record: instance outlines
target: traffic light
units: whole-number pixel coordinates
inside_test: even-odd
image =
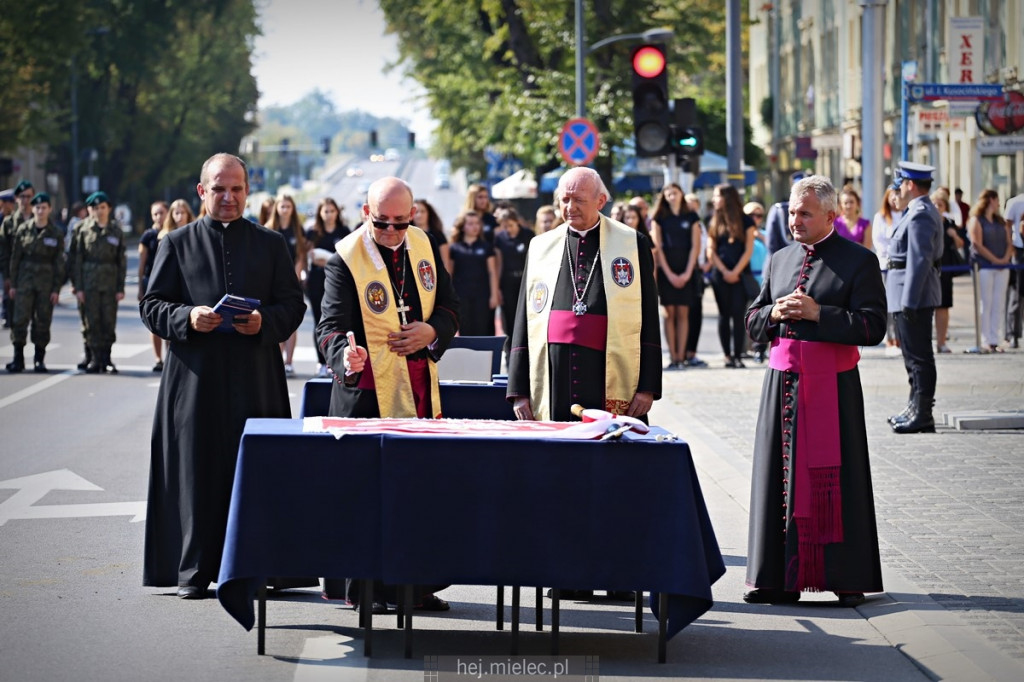
[[[376,129],[371,129],[369,135],[370,147],[374,149],[378,148],[378,135]]]
[[[321,138],[322,153],[326,155],[330,153],[330,148],[331,138],[326,136]]]
[[[666,155],[670,150],[668,83],[664,45],[659,44],[644,44],[633,49],[631,58],[634,131],[636,146],[636,156],[641,157],[656,157]]]
[[[415,149],[416,145],[415,142],[415,132],[410,131],[408,134],[408,145],[409,149]]]
[[[672,127],[672,147],[678,156],[683,157],[698,157],[704,153],[704,147],[703,132],[699,127],[693,126],[688,126],[679,128]]]

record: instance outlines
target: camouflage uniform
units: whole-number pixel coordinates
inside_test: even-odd
[[[119,223],[112,218],[105,227],[101,227],[92,216],[78,224],[74,231],[68,261],[73,290],[84,293],[85,300],[79,306],[83,321],[83,334],[85,342],[92,354],[92,361],[86,370],[90,372],[103,372],[110,365],[110,349],[116,339],[115,328],[118,301],[115,294],[123,294],[126,274],[126,255],[123,231]]]
[[[0,272],[3,278],[3,318],[6,324],[10,324],[13,318],[13,306],[9,296],[9,286],[13,286],[10,275],[10,261],[12,253],[12,246],[15,233],[20,226],[33,218],[31,211],[24,214],[18,206],[12,214],[5,217],[0,225]]]
[[[16,290],[13,319],[11,327],[11,341],[15,347],[24,346],[28,338],[28,328],[31,321],[31,341],[35,345],[36,362],[41,363],[50,339],[53,305],[50,299],[52,294],[58,293],[64,278],[63,238],[58,228],[50,222],[39,229],[34,218],[19,227],[12,241],[10,263],[11,287]]]

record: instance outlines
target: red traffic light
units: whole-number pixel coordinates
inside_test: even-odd
[[[634,52],[632,61],[634,72],[638,75],[645,78],[656,78],[664,72],[666,64],[665,56],[661,49],[651,45],[647,45],[639,48]]]

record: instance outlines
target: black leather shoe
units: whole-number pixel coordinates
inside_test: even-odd
[[[375,601],[372,604],[371,613],[375,615],[387,614],[389,612],[389,608],[385,602]],[[361,604],[356,604],[355,608],[357,612],[361,610]]]
[[[863,593],[848,593],[838,594],[837,592],[838,604],[841,607],[850,608],[855,607],[865,602],[865,597]]]
[[[800,593],[768,588],[758,588],[748,592],[743,595],[743,599],[746,603],[757,604],[786,604],[799,602],[800,597]]]
[[[43,361],[34,361],[34,373],[47,373],[48,371]]]
[[[191,585],[186,585],[184,586],[180,586],[177,591],[177,596],[182,599],[205,599],[207,595],[207,588]]]

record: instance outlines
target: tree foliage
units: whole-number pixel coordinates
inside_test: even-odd
[[[379,0],[390,30],[399,36],[400,54],[396,64],[423,85],[429,110],[439,125],[435,134],[437,149],[456,163],[479,171],[483,165],[482,152],[487,147],[518,157],[528,165],[545,166],[556,156],[557,137],[564,122],[575,115],[575,60],[574,3],[565,0]],[[720,0],[589,0],[584,3],[586,45],[613,35],[639,33],[651,28],[670,27],[676,38],[668,45],[672,96],[725,100],[725,15]],[[603,154],[632,138],[629,59],[633,43],[625,41],[611,43],[585,56],[586,112],[601,132]],[[747,158],[757,154],[751,146]]]
[[[69,188],[71,180],[72,80],[75,84],[81,174],[88,170],[81,158],[96,150],[94,172],[111,198],[143,208],[151,200],[172,193],[176,196],[194,184],[203,160],[216,151],[237,151],[240,139],[251,129],[258,93],[251,71],[252,42],[258,31],[253,0],[161,0],[143,3],[130,0],[36,0],[26,3],[10,3],[0,15],[0,46],[5,64],[16,64],[14,71],[0,70],[0,127],[6,148],[46,145],[49,149],[48,170],[60,173]]]

